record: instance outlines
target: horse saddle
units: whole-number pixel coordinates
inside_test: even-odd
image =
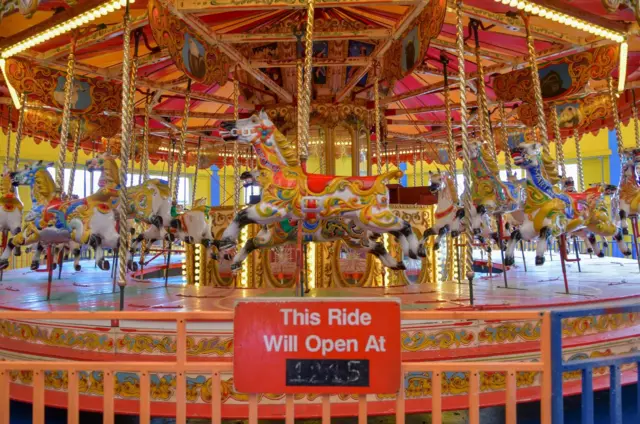
[[[355,177],[338,177],[329,175],[317,174],[307,174],[307,188],[310,194],[322,195],[331,184],[333,182],[337,179],[343,179],[349,182],[358,184],[361,190],[369,190],[374,186],[379,176]]]

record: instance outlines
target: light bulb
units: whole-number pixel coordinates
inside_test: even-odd
[[[107,6],[101,6],[99,10],[101,15],[103,16],[107,14],[108,12],[107,8],[105,7]]]
[[[501,0],[501,3],[505,5],[509,4],[511,0]]]
[[[539,16],[543,18],[547,17],[549,13],[547,10],[543,9],[541,9],[539,13]]]
[[[516,7],[518,3],[518,0],[511,0],[509,4],[510,7]]]
[[[115,10],[113,5],[112,4],[108,4],[106,7],[108,12],[111,13],[115,11],[113,10]]]
[[[529,12],[531,12],[533,7],[532,6],[531,4],[527,4],[524,8],[524,11],[528,13]]]
[[[520,10],[524,9],[526,7],[526,3],[525,3],[521,1],[517,4],[516,8],[517,7]]]

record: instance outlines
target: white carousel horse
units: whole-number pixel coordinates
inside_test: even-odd
[[[21,232],[23,205],[19,198],[15,195],[10,173],[5,171],[0,177],[0,232],[5,233],[6,231],[7,244],[0,257],[0,269],[6,269],[9,265],[9,258],[12,251],[18,257],[20,253],[19,247],[14,246],[9,234],[14,236]]]
[[[509,266],[514,263],[514,253],[517,242],[522,239],[526,241],[538,241],[536,248],[536,265],[543,265],[545,260],[544,254],[547,246],[546,241],[551,237],[556,237],[561,234],[576,231],[584,226],[583,219],[578,217],[574,220],[573,202],[567,194],[559,190],[553,185],[559,181],[556,163],[541,151],[541,145],[537,143],[521,143],[516,147],[512,149],[512,157],[515,165],[526,170],[526,198],[523,209],[512,212],[512,216],[518,223],[518,228],[513,231],[507,246],[505,257],[505,265]],[[540,167],[544,167],[545,173]]]
[[[623,234],[629,234],[627,219],[633,216],[638,216],[640,213],[640,176],[638,175],[636,166],[640,161],[640,149],[625,149],[623,152],[623,157],[621,181],[616,195],[613,199],[612,203],[614,211],[617,210]]]
[[[357,227],[377,234],[390,233],[398,239],[404,253],[413,259],[418,258],[420,243],[410,224],[394,214],[389,207],[389,193],[384,181],[402,176],[402,171],[389,172],[375,177],[342,177],[307,174],[300,165],[295,144],[280,133],[265,113],[261,112],[249,118],[223,124],[225,140],[235,140],[239,143],[252,145],[258,158],[259,182],[263,190],[260,202],[241,210],[224,232],[217,244],[221,251],[235,247],[242,227],[252,223],[266,225],[287,220],[318,220],[337,219],[351,221]]]
[[[437,194],[437,203],[434,215],[435,221],[434,225],[426,230],[423,237],[423,245],[427,238],[433,235],[437,235],[433,245],[433,250],[438,250],[442,237],[448,234],[455,238],[459,235],[463,227],[464,208],[460,208],[455,201],[456,198],[455,187],[453,180],[449,172],[445,172],[430,173],[430,182],[429,189],[433,194]]]
[[[382,265],[393,270],[403,270],[407,269],[402,261],[397,261],[386,249],[379,235],[362,229],[351,221],[337,218],[330,218],[323,220],[303,221],[302,228],[302,239],[303,243],[314,242],[330,242],[338,240],[342,240],[348,248],[374,255],[381,260]],[[270,249],[284,244],[297,242],[299,228],[296,221],[284,220],[263,226],[256,236],[248,240],[232,259],[231,267],[232,271],[240,269],[244,260],[256,249]],[[240,177],[245,187],[257,184],[258,171],[245,171]]]
[[[632,255],[631,251],[624,242],[621,228],[617,227],[612,219],[605,201],[605,196],[613,196],[618,191],[615,185],[596,183],[598,184],[592,184],[590,188],[581,193],[575,191],[575,184],[572,177],[568,177],[563,180],[562,186],[564,190],[574,201],[574,205],[573,209],[579,214],[584,216],[586,227],[575,232],[572,235],[579,237],[586,243],[588,253],[594,253],[600,258],[604,257],[604,253],[597,243],[596,236],[600,236],[603,240],[603,246],[605,249],[608,245],[607,238],[611,236],[617,244],[620,251],[626,256]]]
[[[172,207],[169,186],[165,180],[155,179],[149,179],[139,185],[126,188],[129,201],[127,219],[134,219],[147,225],[147,229],[132,240],[130,254],[133,255],[140,246],[143,240],[147,241],[150,245],[165,237],[167,228],[172,218]],[[120,186],[119,170],[114,156],[109,153],[104,153],[86,162],[88,171],[101,171],[99,187],[110,189],[103,201],[110,202],[117,211],[119,200],[117,191]],[[137,270],[137,264],[130,259],[127,264],[128,268],[133,271]]]
[[[198,199],[192,208],[177,214],[177,216],[171,219],[167,235],[170,241],[177,239],[187,244],[200,244],[204,246],[205,250],[209,256],[214,257],[211,251],[213,245],[214,239],[212,232],[213,229],[211,219],[211,207],[205,204],[205,199]]]
[[[115,215],[112,205],[102,200],[105,194],[101,191],[86,198],[67,201],[56,194],[55,185],[46,165],[39,161],[18,172],[11,173],[13,185],[30,185],[33,208],[25,217],[25,223],[22,232],[13,237],[13,242],[17,247],[37,243],[36,254],[32,262],[31,269],[39,268],[40,257],[45,246],[66,244],[74,242],[80,245],[89,244],[95,251],[96,266],[104,270],[109,269],[109,262],[104,259],[104,248],[115,249],[118,244],[118,236]]]

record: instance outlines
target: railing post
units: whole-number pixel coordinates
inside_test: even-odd
[[[543,365],[543,370],[541,378],[541,424],[551,424],[552,410],[551,400],[552,386],[552,370],[551,347],[551,317],[549,311],[541,313],[542,318],[540,339],[541,341],[541,358]]]
[[[186,378],[185,367],[187,352],[186,321],[183,319],[177,319],[176,350],[176,358],[178,366],[176,373],[176,424],[186,424]]]
[[[10,387],[9,370],[2,370],[0,373],[0,424],[9,424],[10,410]]]
[[[616,365],[612,365],[610,368],[610,416],[609,424],[622,424],[622,403],[621,380],[621,373],[620,366]]]
[[[593,387],[593,372],[592,368],[586,368],[582,370],[582,424],[594,424]]]
[[[563,395],[563,367],[562,344],[562,316],[556,312],[551,312],[550,346],[551,350],[550,360],[551,372],[551,387],[552,419],[553,424],[564,424]]]

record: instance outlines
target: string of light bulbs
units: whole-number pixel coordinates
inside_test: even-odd
[[[48,40],[68,32],[101,17],[120,9],[126,5],[127,0],[112,0],[96,7],[55,26],[23,40],[3,50],[0,56],[3,60],[11,57]],[[133,4],[135,0],[129,0],[129,4]]]
[[[496,2],[513,7],[531,14],[581,30],[585,31],[594,35],[620,43],[625,42],[625,35],[623,34],[569,15],[534,3],[526,0],[495,0]]]

